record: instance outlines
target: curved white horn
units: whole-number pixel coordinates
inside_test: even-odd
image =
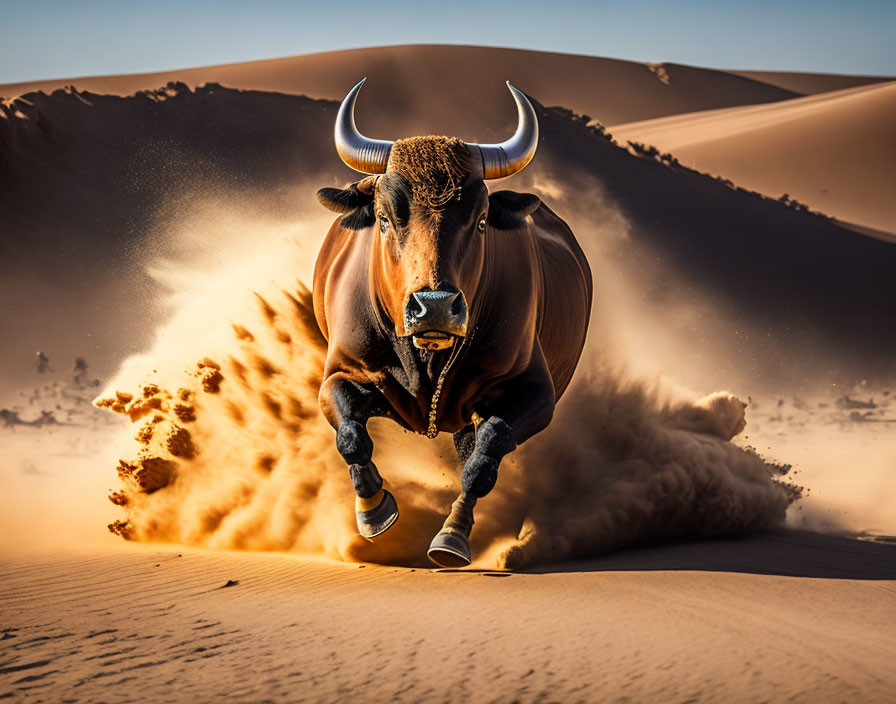
[[[518,111],[518,127],[513,136],[506,141],[498,144],[470,144],[479,148],[482,156],[484,179],[492,179],[510,176],[518,172],[526,166],[534,156],[538,143],[539,131],[536,113],[528,98],[508,81],[506,83],[516,103]]]
[[[380,174],[385,173],[389,155],[393,142],[386,140],[377,140],[366,138],[357,130],[354,117],[354,108],[357,95],[367,78],[364,78],[347,94],[341,105],[336,119],[334,135],[337,151],[344,162],[353,169],[360,172],[370,174]]]

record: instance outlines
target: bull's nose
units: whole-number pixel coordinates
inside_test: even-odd
[[[466,302],[462,293],[458,291],[432,290],[427,289],[412,293],[408,302],[405,313],[406,323],[409,328],[409,332],[440,331],[457,335],[464,335],[466,326],[468,313]]]
[[[459,313],[461,308],[457,303],[463,299],[459,299],[459,292],[453,292],[438,290],[424,290],[413,293],[408,305],[408,312],[410,316],[420,319],[424,319],[442,316],[447,312],[453,314]]]

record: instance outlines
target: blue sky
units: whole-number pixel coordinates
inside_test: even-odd
[[[768,69],[896,75],[896,1],[756,0],[749,2],[695,0],[681,1],[637,0],[616,2],[569,0],[475,2],[462,0],[435,3],[380,0],[339,0],[335,2],[289,2],[273,0],[190,0],[145,2],[137,0],[0,0],[0,83],[88,75],[143,72],[276,57],[366,46],[414,43],[476,44],[548,50],[648,61],[668,61],[720,68]]]

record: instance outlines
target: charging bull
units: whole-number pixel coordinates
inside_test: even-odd
[[[346,95],[336,119],[335,140],[338,154],[349,167],[369,175],[343,189],[323,188],[317,194],[321,204],[340,215],[327,234],[316,263],[313,285],[314,313],[328,346],[319,407],[336,431],[336,446],[347,464],[356,494],[357,531],[369,540],[386,531],[399,517],[396,499],[386,490],[373,458],[374,447],[365,425],[372,416],[388,417],[404,427],[434,439],[440,431],[453,433],[462,471],[462,490],[427,556],[441,566],[465,566],[471,562],[469,542],[475,504],[495,486],[501,459],[550,423],[555,406],[572,377],[585,342],[592,296],[590,267],[570,228],[535,195],[505,191],[489,192],[484,181],[514,175],[531,161],[538,143],[537,117],[527,97],[507,83],[518,109],[518,127],[511,139],[499,144],[471,144],[455,138],[431,136],[390,141],[367,139],[355,127],[354,107],[363,79]]]

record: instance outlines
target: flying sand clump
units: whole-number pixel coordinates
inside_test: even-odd
[[[126,514],[109,529],[130,540],[157,540],[224,548],[298,551],[348,560],[412,565],[420,563],[457,490],[461,473],[446,433],[433,442],[409,434],[390,421],[371,420],[381,472],[401,507],[401,518],[391,530],[371,543],[355,533],[353,488],[333,442],[333,431],[318,410],[317,397],[327,346],[314,321],[310,294],[304,287],[275,301],[258,298],[260,313],[252,325],[236,326],[230,345],[199,361],[172,393],[156,383],[144,383],[133,392],[114,392],[95,401],[138,424],[131,457],[121,460],[117,471],[124,487],[109,496]],[[502,467],[497,487],[480,505],[472,543],[481,565],[517,568],[597,554],[629,545],[675,539],[708,538],[756,533],[783,524],[785,509],[799,494],[780,482],[780,470],[729,441],[744,428],[744,404],[729,393],[717,393],[694,403],[663,403],[659,393],[602,367],[588,348],[580,369],[548,429],[519,448]]]

